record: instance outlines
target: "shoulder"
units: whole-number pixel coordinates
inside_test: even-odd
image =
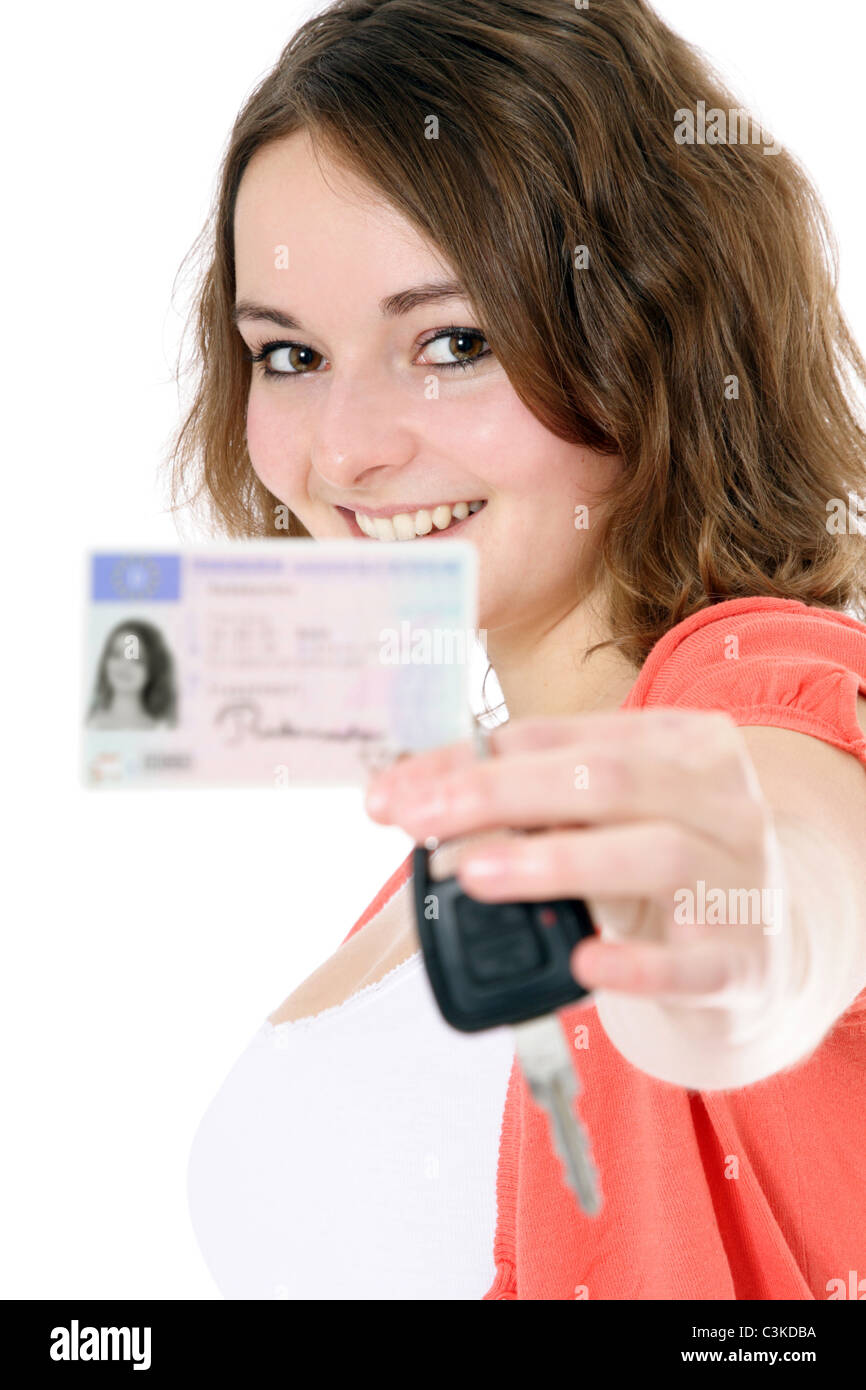
[[[643,667],[635,689],[639,703],[665,702],[662,697],[677,693],[684,684],[715,668],[744,664],[736,669],[755,669],[755,663],[821,661],[846,666],[866,679],[866,626],[851,615],[834,610],[812,607],[796,601],[759,597],[727,601],[711,605],[675,626],[655,645]]]
[[[725,711],[740,725],[770,725],[822,738],[866,761],[866,626],[848,614],[787,600],[751,597],[710,606],[671,629],[653,648],[628,699],[628,707],[676,706]]]

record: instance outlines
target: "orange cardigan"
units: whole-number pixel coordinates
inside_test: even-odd
[[[606,1199],[600,1216],[589,1219],[576,1208],[550,1144],[545,1115],[535,1106],[516,1060],[511,1072],[503,1114],[497,1182],[496,1276],[484,1300],[537,1299],[825,1299],[866,1279],[866,989],[805,1061],[751,1086],[726,1092],[696,1092],[658,1081],[630,1065],[610,1044],[593,1005],[561,1010],[561,1025],[570,1039],[577,1024],[586,1027],[589,1045],[571,1051],[581,1084],[580,1112],[589,1129]],[[655,645],[622,709],[663,706],[727,710],[739,726],[769,725],[809,734],[854,755],[866,770],[866,742],[856,716],[857,694],[866,695],[866,627],[848,616],[786,600],[756,598],[729,601],[707,608],[672,629]],[[411,855],[400,865],[348,934],[358,931],[409,876]]]

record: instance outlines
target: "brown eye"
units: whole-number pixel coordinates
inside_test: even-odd
[[[264,353],[265,374],[269,375],[304,374],[309,371],[317,369],[319,364],[325,359],[313,349],[304,345],[283,345]]]
[[[306,344],[280,342],[268,342],[256,351],[248,351],[248,359],[254,364],[259,364],[263,375],[267,377],[289,377],[297,375],[311,374],[319,370],[319,366],[325,360],[320,354]]]
[[[471,359],[479,355],[484,341],[478,334],[460,333],[451,336],[448,341],[449,350],[459,357]]]
[[[490,349],[486,345],[487,339],[480,333],[473,330],[450,329],[428,340],[423,348],[426,355],[434,348],[434,356],[428,359],[431,365],[447,368],[471,368],[479,360],[490,355]],[[451,356],[439,356],[443,351]]]

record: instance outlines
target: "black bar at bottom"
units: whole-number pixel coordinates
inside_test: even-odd
[[[305,1382],[310,1380],[309,1360],[331,1382],[339,1354],[374,1376],[370,1360],[373,1337],[393,1342],[396,1331],[371,1318],[362,1335],[339,1303],[330,1316],[320,1311],[313,1317],[283,1301],[10,1301],[0,1304],[3,1346],[25,1373],[17,1382],[28,1384],[30,1371],[60,1379],[81,1375],[160,1379],[188,1372],[246,1376],[270,1373],[287,1376],[302,1368]],[[824,1377],[856,1363],[864,1335],[863,1310],[842,1306],[846,1300],[787,1302],[577,1302],[556,1333],[575,1342],[561,1341],[550,1372],[559,1376],[573,1355],[576,1375],[589,1367],[664,1375],[673,1367],[804,1366]],[[454,1371],[450,1339],[443,1328],[431,1339],[426,1315],[416,1347],[427,1376],[434,1366],[437,1343],[442,1346],[443,1390],[452,1390]],[[494,1366],[499,1359],[490,1341],[477,1343],[479,1372],[487,1368],[485,1350]],[[496,1324],[504,1351],[514,1325]]]

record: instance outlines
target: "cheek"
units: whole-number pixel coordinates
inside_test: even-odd
[[[540,506],[548,516],[554,507],[571,517],[576,503],[598,501],[597,492],[615,476],[609,460],[579,445],[563,440],[546,428],[520,399],[508,383],[503,383],[483,402],[483,407],[461,421],[461,438],[469,447],[469,467],[473,456],[498,490],[534,509]]]
[[[470,399],[456,417],[453,438],[444,442],[452,444],[457,458],[463,453],[468,467],[488,477],[497,489],[512,494],[531,492],[534,481],[537,486],[539,462],[543,461],[545,443],[552,438],[521,402],[508,382],[502,381],[477,401]]]
[[[139,679],[140,665],[133,663],[121,658],[109,662],[107,671],[109,684],[117,688],[128,690],[136,689],[145,682]]]
[[[588,509],[592,522],[599,519],[605,491],[614,483],[622,467],[619,457],[599,454],[588,448],[562,439],[546,428],[519,399],[511,389],[502,396],[497,410],[480,429],[484,436],[477,441],[483,448],[480,456],[490,461],[489,476],[499,490],[521,503],[523,515],[574,545],[574,509],[580,505]]]
[[[247,445],[253,469],[262,483],[280,500],[289,503],[294,490],[293,481],[299,470],[292,466],[292,448],[297,449],[297,442],[292,443],[292,436],[283,419],[278,404],[253,388],[248,404],[246,426]]]

